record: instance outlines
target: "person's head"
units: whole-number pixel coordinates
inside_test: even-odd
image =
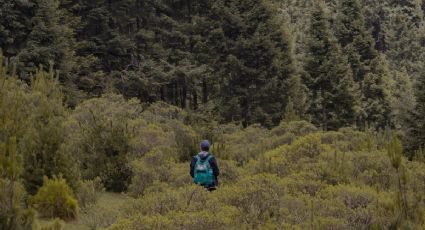
[[[210,147],[210,144],[208,140],[203,140],[200,145],[201,151],[209,151]]]

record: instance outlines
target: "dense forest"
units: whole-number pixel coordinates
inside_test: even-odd
[[[166,229],[425,229],[425,0],[214,0],[0,0],[0,230],[106,229],[111,230]],[[221,171],[219,188],[213,193],[193,184],[189,172],[190,159],[199,152],[199,142],[205,139],[210,140]]]

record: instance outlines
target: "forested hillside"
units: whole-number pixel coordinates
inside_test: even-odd
[[[425,229],[425,2],[421,0],[174,0],[0,0],[0,229],[10,230],[33,229],[295,229]],[[221,171],[219,188],[213,193],[194,185],[189,174],[189,164],[204,139],[210,140]]]

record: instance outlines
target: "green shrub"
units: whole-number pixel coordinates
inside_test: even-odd
[[[165,147],[176,148],[176,146],[173,133],[166,130],[158,124],[148,124],[144,119],[138,119],[129,121],[128,129],[130,130],[130,138],[129,142],[131,154],[130,158],[142,157],[154,148],[157,147]],[[175,151],[171,153],[176,155]]]
[[[234,183],[239,180],[242,174],[242,168],[237,166],[237,162],[236,161],[228,160],[222,160],[218,159],[218,165],[220,170],[219,183],[221,184],[225,184]],[[187,165],[186,167],[186,172],[187,170]]]
[[[140,118],[142,109],[138,101],[134,100],[126,101],[122,96],[110,94],[107,94],[100,98],[91,99],[79,104],[66,124],[67,130],[67,135],[66,140],[62,147],[64,152],[69,152],[74,153],[79,160],[81,170],[82,178],[88,180],[100,177],[106,189],[114,191],[125,191],[131,180],[131,171],[129,163],[129,154],[131,151],[131,133],[129,129],[129,120]]]
[[[19,229],[20,230],[32,230],[36,222],[36,211],[32,208],[28,208],[26,204],[26,195],[24,187],[20,183],[6,179],[0,178],[0,229],[11,230]],[[0,171],[3,170],[0,165]]]
[[[173,153],[174,149],[170,148],[160,147],[162,148],[156,148],[152,150],[143,157],[138,159],[131,162],[132,172],[133,176],[131,185],[129,187],[129,192],[132,196],[136,197],[143,194],[145,189],[152,185],[156,181],[170,182],[169,178],[171,177],[172,170],[175,166],[175,159]]]
[[[268,130],[258,125],[253,125],[233,133],[228,134],[224,134],[223,138],[225,147],[225,151],[217,157],[222,159],[233,160],[241,164],[246,164],[249,160],[258,158],[261,153],[270,148],[270,146],[263,145],[266,141],[269,134]]]
[[[237,208],[241,212],[236,220],[239,226],[245,226],[251,229],[256,229],[264,223],[272,220],[277,215],[279,215],[283,191],[278,176],[271,174],[260,174],[253,176],[244,178],[231,186],[221,189],[214,195],[218,196],[220,200],[226,204]]]
[[[322,144],[321,138],[321,134],[312,134],[298,138],[293,144],[291,144],[288,155],[289,160],[293,161],[297,161],[298,159],[305,158],[314,158],[318,157],[321,153],[326,151],[329,150],[329,146]]]
[[[285,158],[285,154],[288,150],[288,145],[282,145],[282,146],[266,152],[259,157],[259,166],[257,169],[257,173],[265,172],[268,173],[272,173],[276,174],[280,176],[284,176],[288,174],[290,168],[288,167],[290,162]]]
[[[37,209],[42,216],[49,217],[57,217],[66,220],[71,220],[77,218],[79,206],[77,201],[74,197],[73,193],[71,189],[63,178],[59,177],[54,177],[51,179],[46,178],[45,176],[43,186],[39,188],[38,192],[34,197],[34,203]]]
[[[90,180],[83,180],[79,181],[77,188],[76,195],[79,205],[83,208],[85,208],[96,203],[100,195],[100,193],[104,191],[104,188],[101,179],[98,177],[94,178],[96,179]]]
[[[391,194],[383,192],[379,193],[369,187],[348,185],[329,186],[320,193],[319,197],[326,200],[329,204],[321,211],[321,215],[345,220],[344,222],[348,224],[349,228],[353,229],[357,228],[364,229],[376,228],[376,227],[388,229],[389,226],[394,215],[393,210],[393,202],[391,198]]]
[[[315,132],[319,131],[318,130],[314,125],[306,121],[292,121],[290,122],[283,122],[278,126],[272,129],[272,134],[276,136],[283,136],[288,133],[292,133],[293,135],[297,137],[306,135]]]

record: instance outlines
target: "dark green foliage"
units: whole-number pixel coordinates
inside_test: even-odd
[[[424,2],[415,0],[293,0],[289,1],[275,0],[121,0],[0,0],[0,47],[4,53],[0,57],[0,229],[59,229],[63,228],[164,229],[421,229],[425,226],[424,189],[425,93],[425,39]],[[187,163],[199,150],[199,141],[209,139],[221,170],[219,189],[212,194],[192,185]],[[74,220],[67,224],[43,219],[38,225],[36,218],[44,216]]]
[[[358,121],[358,125],[363,128],[367,125],[375,127],[383,127],[390,124],[389,115],[391,111],[388,97],[385,92],[385,87],[384,83],[385,79],[389,74],[389,70],[386,65],[385,61],[385,57],[379,55],[375,47],[375,43],[370,32],[366,27],[364,17],[362,13],[362,8],[358,0],[342,0],[340,4],[339,10],[335,25],[335,32],[339,42],[341,45],[344,53],[347,54],[350,65],[353,72],[353,78],[360,86],[362,102],[362,113]]]
[[[425,109],[425,74],[423,74],[417,79],[416,86],[416,97],[417,99],[415,109],[413,115],[413,119],[410,120],[410,130],[408,137],[409,145],[409,149],[413,155],[413,151],[424,147],[425,143],[425,121],[424,117]]]
[[[130,145],[128,123],[129,119],[135,118],[140,111],[138,106],[133,102],[126,103],[123,98],[115,95],[107,95],[106,97],[86,101],[77,107],[73,115],[68,122],[66,127],[67,133],[66,141],[62,147],[64,152],[72,152],[78,160],[81,171],[82,179],[93,179],[100,177],[106,189],[116,191],[124,191],[128,185],[131,178],[131,171],[128,164],[128,155],[130,151]]]
[[[148,102],[162,101],[209,115],[222,122],[240,122],[245,126],[256,123],[271,127],[277,125],[282,119],[290,96],[298,116],[323,121],[354,114],[359,128],[397,126],[399,121],[392,120],[391,101],[385,83],[391,77],[390,71],[405,68],[407,74],[416,78],[423,69],[421,61],[424,54],[423,32],[424,28],[423,12],[424,4],[417,1],[363,1],[359,0],[325,1],[324,10],[333,14],[328,20],[332,29],[326,37],[334,32],[341,48],[328,58],[330,62],[348,62],[351,68],[346,70],[345,64],[335,64],[333,72],[327,67],[323,71],[334,78],[342,79],[336,75],[352,72],[354,82],[359,85],[360,103],[356,102],[355,113],[345,111],[340,114],[325,110],[341,110],[326,107],[323,101],[336,101],[328,96],[330,89],[308,91],[304,86],[317,78],[299,80],[300,76],[310,75],[312,69],[296,62],[313,59],[309,48],[311,29],[309,14],[319,3],[305,0],[287,1],[266,0],[233,1],[106,1],[42,0],[33,2],[4,0],[0,20],[0,44],[6,55],[17,62],[19,75],[26,76],[40,64],[46,66],[53,60],[55,68],[60,70],[61,83],[69,79],[64,90],[69,104],[75,106],[76,102],[85,96],[72,85],[94,97],[106,91],[117,91],[128,97],[135,97]],[[352,124],[352,118],[348,117],[329,125],[336,128]],[[342,88],[351,86],[351,79],[341,80]],[[351,111],[353,106],[342,103]]]
[[[360,121],[367,124],[371,127],[379,127],[381,128],[386,126],[393,125],[393,121],[390,120],[391,107],[390,106],[390,94],[387,83],[391,81],[391,77],[389,73],[389,68],[384,56],[379,56],[371,61],[371,71],[365,75],[361,83],[362,101],[363,116]],[[364,124],[360,123],[360,127],[363,127]]]
[[[28,1],[2,0],[0,3],[1,6],[0,11],[0,47],[4,52],[6,57],[12,57],[18,55],[22,47],[26,40],[27,36],[31,30],[31,26],[30,18],[33,13],[34,4]]]
[[[1,2],[1,11],[5,11],[0,18],[0,48],[4,50],[6,58],[13,57],[13,61],[16,62],[19,75],[29,81],[29,72],[35,72],[39,65],[48,66],[50,62],[54,62],[54,68],[60,70],[62,82],[68,80],[72,72],[75,65],[73,32],[69,25],[65,22],[63,14],[66,14],[66,9],[60,8],[60,3],[56,0],[39,0],[31,2],[27,1],[6,0]]]
[[[212,31],[219,33],[220,38],[219,42],[222,47],[218,48],[219,65],[215,67],[222,77],[224,82],[220,94],[221,102],[219,106],[224,121],[241,121],[244,126],[255,123],[259,123],[269,126],[278,124],[282,117],[282,113],[289,95],[284,94],[290,90],[288,86],[291,79],[293,90],[299,93],[303,93],[304,87],[292,79],[297,73],[292,44],[292,39],[289,33],[287,23],[278,19],[272,5],[266,1],[253,0],[248,2],[244,1],[234,1],[229,3],[217,1],[217,11],[212,11],[219,22],[218,28]],[[297,106],[303,107],[302,103]],[[300,98],[302,101],[303,94]]]
[[[311,19],[310,37],[307,44],[309,55],[305,61],[305,70],[306,72],[305,81],[311,92],[309,113],[313,116],[313,122],[319,125],[325,130],[331,129],[336,129],[342,126],[349,126],[354,124],[359,110],[359,97],[358,86],[353,80],[352,72],[346,58],[343,54],[334,36],[330,30],[328,19],[324,11],[323,5],[318,4],[317,9],[312,12]]]

